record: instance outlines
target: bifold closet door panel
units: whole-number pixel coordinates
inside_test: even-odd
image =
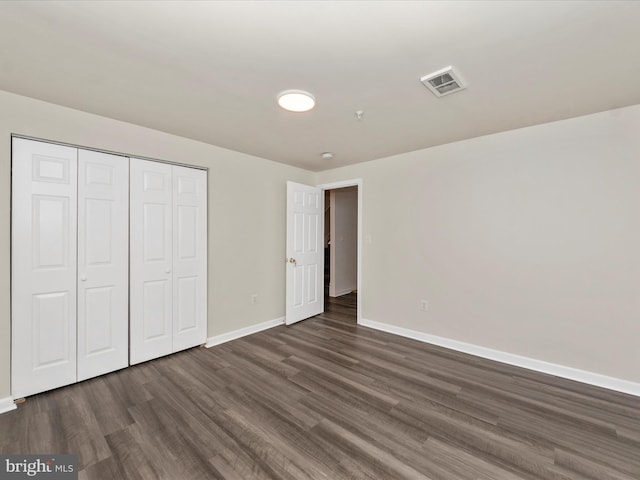
[[[205,343],[207,332],[207,180],[207,172],[187,167],[173,166],[173,269],[174,273],[173,288],[174,292],[173,313],[173,348],[174,352]]]
[[[80,149],[78,155],[78,292],[77,335],[78,360],[77,371],[78,381],[104,374],[127,366],[129,353],[128,345],[129,327],[128,319],[129,297],[128,275],[129,225],[129,159],[125,157]]]
[[[13,138],[12,144],[12,394],[15,399],[76,382],[76,275],[77,149],[70,147],[23,139]]]
[[[172,353],[172,320],[173,286],[172,259],[173,254],[172,241],[172,165],[132,158],[130,162],[130,363],[134,364]]]

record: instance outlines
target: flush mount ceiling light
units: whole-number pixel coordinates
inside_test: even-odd
[[[311,110],[315,105],[315,99],[313,95],[305,91],[299,90],[289,90],[281,92],[278,96],[278,103],[283,109],[294,112],[305,112]]]

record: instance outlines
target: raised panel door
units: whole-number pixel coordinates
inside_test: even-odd
[[[76,382],[76,250],[77,152],[76,148],[23,139],[13,138],[12,143],[12,290],[12,396],[18,398]]]
[[[173,165],[173,268],[174,272],[173,283],[174,298],[173,303],[173,352],[181,350],[205,343],[207,328],[207,171]]]
[[[78,167],[78,365],[78,380],[83,380],[128,366],[128,306],[129,198],[129,158],[93,151],[79,150]]]
[[[324,312],[324,252],[322,247],[323,227],[321,221],[323,217],[324,200],[322,189],[293,182],[287,182],[287,244],[286,289],[286,324],[290,324]]]
[[[169,354],[173,351],[173,220],[172,196],[173,192],[172,167],[166,164],[139,159],[130,158],[130,363],[134,364]]]

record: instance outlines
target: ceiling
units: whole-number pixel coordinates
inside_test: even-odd
[[[192,2],[2,1],[0,9],[0,89],[151,128],[316,171],[369,160],[472,137],[640,103],[640,1],[469,2],[337,1],[244,2],[240,1]],[[419,77],[452,64],[468,84],[468,89],[438,99],[420,83]],[[290,114],[276,105],[276,94],[289,88],[312,91],[318,101],[314,111]],[[321,152],[334,152],[333,160],[321,160]],[[356,110],[365,112],[359,121]]]

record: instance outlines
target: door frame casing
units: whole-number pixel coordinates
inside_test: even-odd
[[[358,210],[357,215],[357,291],[357,324],[361,324],[362,316],[362,258],[363,236],[362,226],[363,212],[363,179],[359,178],[346,180],[321,184],[315,186],[325,191],[354,186],[356,186],[358,191],[358,199],[357,206]],[[323,223],[323,239],[324,237],[324,221]]]

